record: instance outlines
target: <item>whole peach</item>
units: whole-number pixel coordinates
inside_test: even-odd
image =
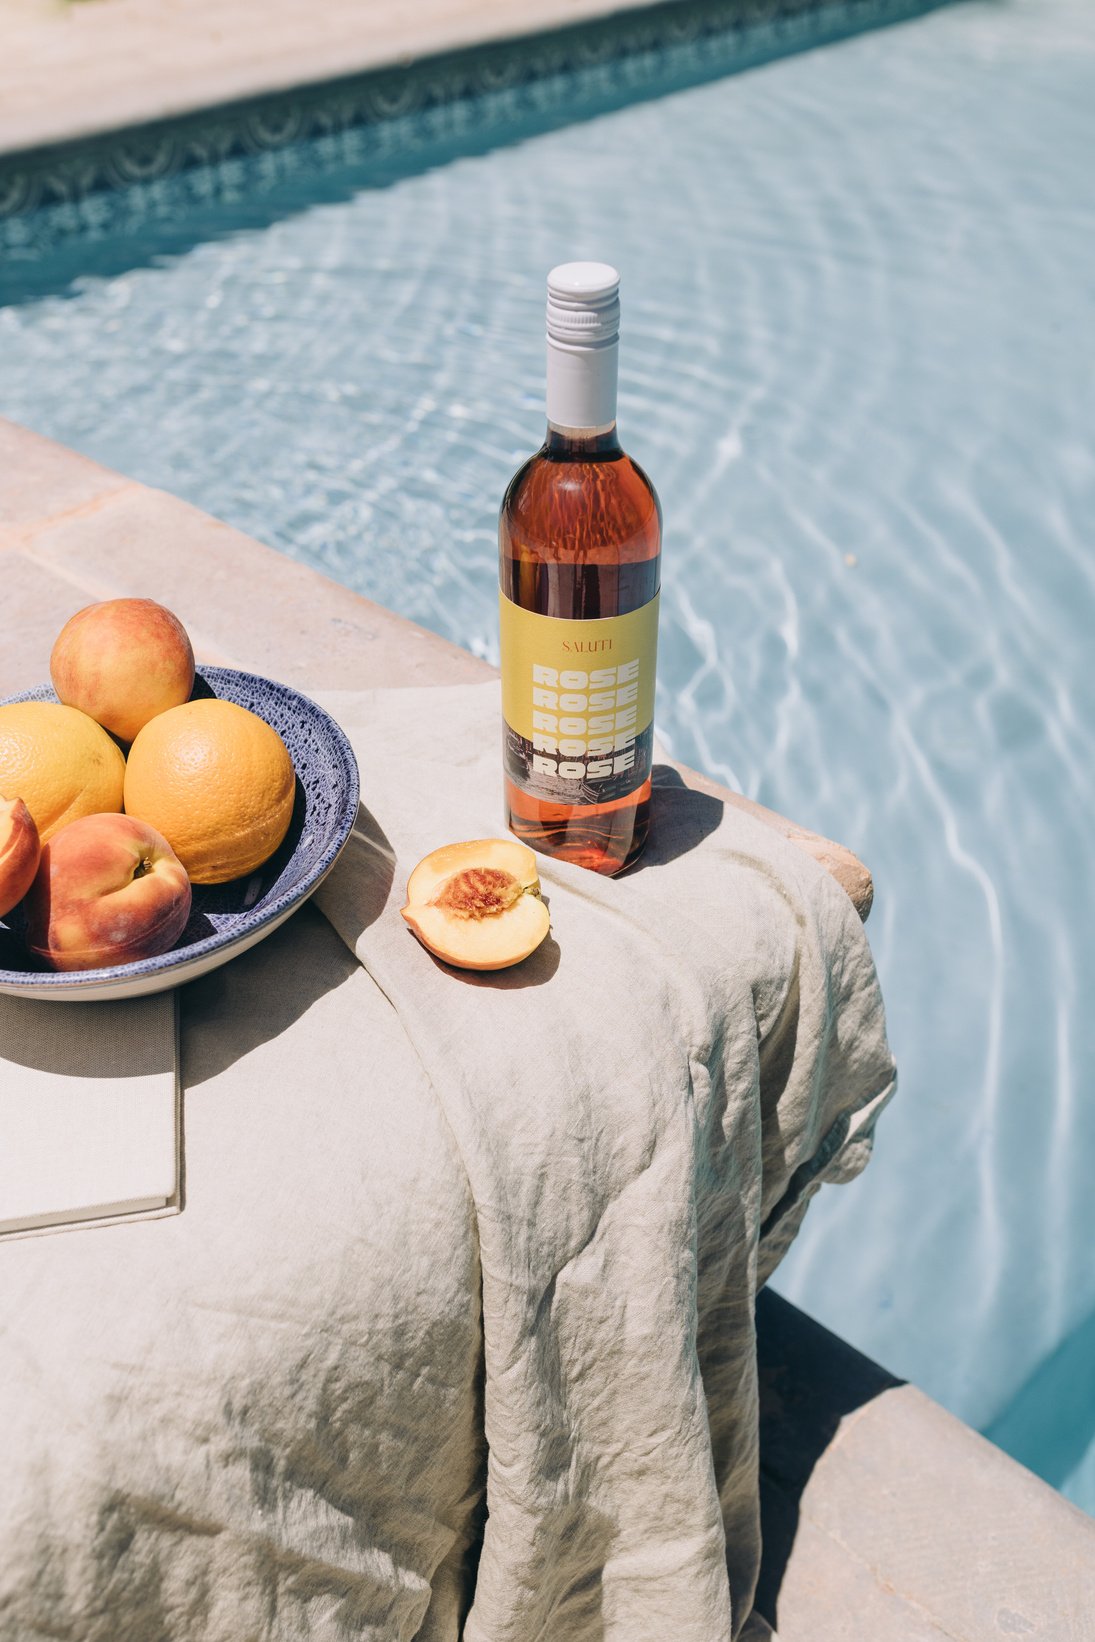
[[[171,949],[186,925],[191,907],[191,886],[184,869],[162,836],[145,823],[124,814],[106,813],[84,817],[63,826],[43,848],[40,863],[27,900],[27,943],[33,953],[54,969],[68,971],[115,965],[147,958]]]
[[[130,742],[152,717],[189,699],[194,679],[194,656],[188,636],[178,617],[164,607],[146,598],[122,598],[89,605],[72,616],[56,639],[50,658],[51,679],[60,702],[82,710],[123,741]]]
[[[5,800],[0,796],[0,917],[6,915],[26,894],[34,880],[40,857],[40,839],[34,820],[22,799]]]

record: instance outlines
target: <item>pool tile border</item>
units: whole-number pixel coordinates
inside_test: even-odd
[[[265,194],[298,172],[383,159],[395,151],[429,158],[430,150],[483,142],[493,133],[580,119],[645,96],[710,79],[792,52],[922,14],[947,0],[665,0],[643,8],[387,67],[63,144],[0,155],[0,249],[15,253],[76,234],[124,230],[133,217],[239,195]]]

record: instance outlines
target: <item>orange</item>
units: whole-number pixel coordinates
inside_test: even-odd
[[[34,701],[0,705],[0,798],[22,798],[35,821],[43,844],[67,822],[95,813],[121,811],[125,763],[121,750],[100,725],[77,707]]]
[[[275,851],[287,833],[294,805],[295,779],[291,758],[279,734],[261,718],[235,703],[206,697],[178,705],[154,716],[138,733],[131,746],[126,767],[124,797],[126,813],[150,824],[169,842],[194,884],[220,884],[254,870]]]

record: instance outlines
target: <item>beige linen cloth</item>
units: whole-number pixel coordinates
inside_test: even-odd
[[[753,1298],[791,1239],[818,1184],[857,1173],[894,1080],[873,964],[852,903],[820,867],[761,823],[666,779],[656,789],[652,840],[641,868],[616,882],[544,861],[553,936],[524,966],[486,978],[445,970],[421,949],[397,917],[409,868],[440,842],[499,834],[499,695],[494,685],[319,696],[350,733],[361,767],[364,810],[347,851],[311,906],[258,948],[186,990],[183,1005],[185,1207],[175,1219],[17,1242],[0,1250],[0,1638],[97,1642],[411,1642],[730,1642],[747,1623],[759,1553]]]

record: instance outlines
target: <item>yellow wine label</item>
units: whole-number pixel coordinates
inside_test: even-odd
[[[648,779],[651,769],[659,595],[628,614],[589,620],[568,620],[525,610],[500,592],[501,663],[506,772],[529,796],[559,804],[606,803],[629,795]]]

